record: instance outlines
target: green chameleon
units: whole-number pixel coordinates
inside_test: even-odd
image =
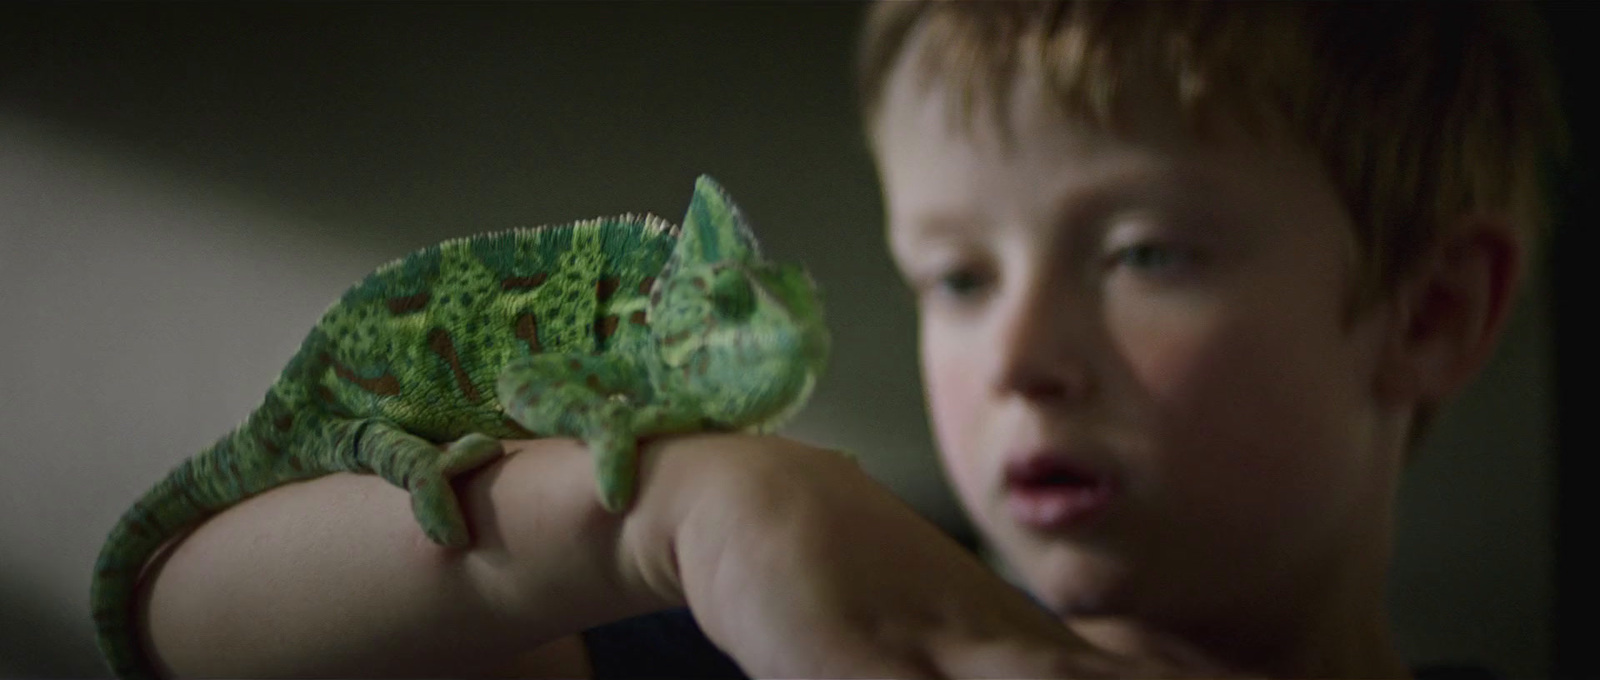
[[[432,542],[463,547],[471,541],[450,480],[504,455],[499,439],[564,436],[582,439],[594,455],[599,501],[609,512],[622,512],[636,495],[637,439],[650,435],[701,430],[772,430],[801,408],[824,368],[831,345],[815,285],[801,267],[765,261],[741,213],[717,182],[701,176],[681,228],[654,216],[626,215],[449,240],[382,266],[348,291],[326,311],[259,405],[237,429],[177,467],[133,505],[112,529],[95,566],[91,599],[100,650],[118,677],[152,674],[133,631],[134,591],[140,569],[165,542],[233,504],[280,485],[341,471],[376,474],[410,493],[415,518]]]

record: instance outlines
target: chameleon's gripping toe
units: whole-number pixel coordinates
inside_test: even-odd
[[[637,441],[632,435],[620,430],[600,430],[588,439],[587,443],[593,455],[598,493],[603,507],[609,512],[622,513],[634,502],[638,486],[638,466]]]
[[[458,498],[451,483],[458,475],[474,470],[499,458],[505,452],[499,440],[479,433],[472,433],[454,442],[419,474],[411,478],[409,488],[415,517],[430,540],[445,547],[462,548],[470,544],[471,538]]]

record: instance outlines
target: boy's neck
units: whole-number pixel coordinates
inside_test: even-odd
[[[1146,620],[1113,617],[1067,620],[1067,625],[1086,640],[1106,650],[1131,656],[1180,659],[1197,651],[1206,659],[1231,671],[1278,678],[1311,677],[1411,678],[1411,668],[1395,646],[1383,597],[1383,575],[1372,570],[1345,571],[1349,578],[1320,582],[1329,587],[1301,597],[1282,597],[1274,602],[1256,602],[1240,608],[1238,616],[1207,617],[1203,626],[1157,626]],[[1174,640],[1185,647],[1175,648]]]
[[[1411,678],[1411,666],[1396,649],[1382,597],[1383,583],[1381,576],[1374,584],[1369,577],[1366,584],[1346,582],[1319,597],[1303,598],[1308,602],[1278,616],[1252,619],[1247,625],[1218,629],[1157,632],[1148,623],[1124,617],[1068,618],[1067,625],[1086,640],[1107,651],[1138,657],[1161,657],[1175,636],[1203,651],[1207,658],[1237,671],[1263,673],[1267,677],[1312,677]],[[997,572],[1018,587],[1027,590],[1026,582],[987,547],[980,547],[980,555]],[[1317,625],[1308,625],[1305,612],[1322,611]],[[1263,614],[1261,608],[1250,613]]]
[[[1385,598],[1393,529],[1392,514],[1384,512],[1378,520],[1361,526],[1360,535],[1318,558],[1309,556],[1303,568],[1284,568],[1276,573],[1292,579],[1273,584],[1257,581],[1254,588],[1233,593],[1226,611],[1208,611],[1199,616],[1066,618],[1067,626],[1092,643],[1108,651],[1142,657],[1160,657],[1176,643],[1231,671],[1277,678],[1310,677],[1411,678],[1411,668],[1394,643]]]
[[[1068,627],[1100,648],[1130,657],[1166,659],[1181,666],[1196,658],[1203,664],[1217,664],[1228,671],[1279,678],[1320,678],[1343,677],[1378,678],[1410,678],[1412,670],[1395,648],[1386,626],[1381,621],[1356,629],[1345,629],[1329,635],[1307,634],[1294,641],[1280,640],[1275,644],[1259,638],[1252,644],[1241,645],[1240,632],[1236,630],[1217,635],[1189,633],[1182,635],[1184,647],[1175,646],[1169,634],[1157,633],[1142,624],[1116,620],[1070,621]]]

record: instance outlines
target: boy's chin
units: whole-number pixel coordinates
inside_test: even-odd
[[[990,561],[1000,563],[1000,572],[1015,584],[1025,589],[1043,606],[1062,617],[1089,617],[1127,614],[1132,610],[1129,566],[1118,556],[1105,551],[1063,541],[1050,541],[1023,546],[1007,546],[995,551],[996,559]]]
[[[1126,616],[1134,612],[1134,607],[1122,595],[1124,591],[1115,584],[1064,583],[1058,580],[1053,582],[1043,582],[1034,588],[1034,596],[1041,604],[1061,618],[1069,619]]]

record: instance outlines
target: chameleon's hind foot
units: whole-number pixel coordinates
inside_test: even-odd
[[[432,542],[448,548],[461,548],[470,544],[470,533],[459,507],[459,501],[447,479],[440,477],[430,477],[416,482],[410,490],[413,512],[423,531]]]
[[[500,440],[481,433],[471,433],[450,444],[441,457],[440,464],[442,474],[447,477],[454,477],[459,474],[474,470],[500,457],[504,451]]]
[[[472,433],[454,442],[427,467],[428,472],[415,476],[411,481],[410,490],[414,515],[429,539],[440,545],[453,548],[465,547],[471,543],[470,534],[451,480],[460,474],[474,470],[500,457],[504,453],[500,440],[478,433]]]

